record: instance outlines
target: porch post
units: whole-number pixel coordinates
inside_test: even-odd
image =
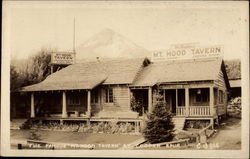
[[[62,93],[62,117],[65,118],[67,117],[67,110],[66,97],[66,93],[64,90]]]
[[[210,92],[209,90],[210,93],[209,98],[210,96],[210,101],[209,99],[210,103],[210,115],[213,116],[214,114],[214,91],[212,86],[210,87],[209,88]]]
[[[149,87],[148,92],[148,108],[149,112],[152,112],[152,87]]]
[[[176,89],[176,109],[178,106],[178,89]]]
[[[98,103],[100,107],[101,104],[101,90],[98,90],[97,94],[98,96]]]
[[[87,114],[90,118],[91,114],[91,92],[89,89],[87,92]]]
[[[31,112],[30,117],[33,118],[35,117],[35,113],[34,102],[34,94],[32,91],[31,96]]]
[[[189,116],[189,88],[185,88],[185,102],[186,112],[186,116]]]

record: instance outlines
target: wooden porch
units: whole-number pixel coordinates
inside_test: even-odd
[[[210,106],[191,106],[187,109],[188,108],[181,106],[183,107],[177,107],[176,110],[176,114],[174,115],[178,116],[182,116],[184,117],[189,116],[193,117],[194,116],[212,116],[210,109]]]
[[[203,87],[191,87],[191,88],[187,86],[183,88],[169,88],[166,85],[161,88],[162,89],[162,93],[164,97],[164,100],[167,104],[174,116],[179,117],[214,117],[216,114],[218,95],[217,91],[219,90],[213,86]]]

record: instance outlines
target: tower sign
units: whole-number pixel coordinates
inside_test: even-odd
[[[75,53],[73,52],[56,52],[51,54],[51,65],[50,63],[51,69],[51,74],[55,71],[57,71],[67,66],[75,63]]]
[[[55,52],[57,53],[52,53],[51,58],[51,64],[60,65],[67,65],[74,64],[75,62],[75,53],[65,52]]]

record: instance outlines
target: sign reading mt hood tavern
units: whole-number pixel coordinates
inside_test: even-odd
[[[183,47],[170,47],[173,48],[168,50],[162,51],[156,51],[152,53],[152,61],[158,61],[171,60],[175,60],[192,59],[207,58],[218,57],[222,57],[223,55],[223,48],[221,45],[211,46],[204,47],[191,45],[187,46],[187,47],[183,45]]]

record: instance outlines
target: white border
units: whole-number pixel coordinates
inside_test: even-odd
[[[110,8],[111,7],[119,8],[117,7],[132,7],[136,8],[135,3],[140,4],[140,7],[151,7],[166,8],[166,3],[168,7],[174,7],[171,5],[175,3],[175,7],[180,7],[207,8],[208,5],[214,8],[227,7],[229,8],[240,7],[243,15],[248,18],[248,2],[227,2],[211,2],[213,1],[206,2],[196,1],[195,3],[187,1],[181,2],[152,2],[148,1],[144,2],[140,1],[134,2],[129,1],[125,2],[97,2],[98,1],[90,2],[80,2],[78,1],[74,2],[64,1],[60,2],[56,1],[50,1],[48,6],[46,1],[41,1],[37,2],[31,1],[24,2],[14,1],[3,1],[3,15],[2,22],[3,20],[2,41],[2,62],[1,95],[1,147],[1,156],[38,156],[42,157],[45,156],[68,157],[78,156],[81,157],[156,157],[160,158],[169,157],[174,158],[179,157],[188,158],[186,157],[197,158],[203,157],[210,158],[248,158],[249,154],[249,52],[245,53],[242,57],[242,104],[243,108],[242,115],[242,150],[146,150],[148,151],[142,150],[62,150],[10,150],[10,132],[9,128],[10,120],[10,108],[9,110],[10,100],[9,96],[10,90],[9,72],[10,66],[10,29],[11,19],[10,10],[14,8],[29,7],[39,8],[50,7],[58,8],[67,7],[98,7],[106,7],[108,3]],[[248,35],[246,35],[246,45],[248,45],[249,39]],[[249,30],[249,26],[247,21],[245,29]]]

